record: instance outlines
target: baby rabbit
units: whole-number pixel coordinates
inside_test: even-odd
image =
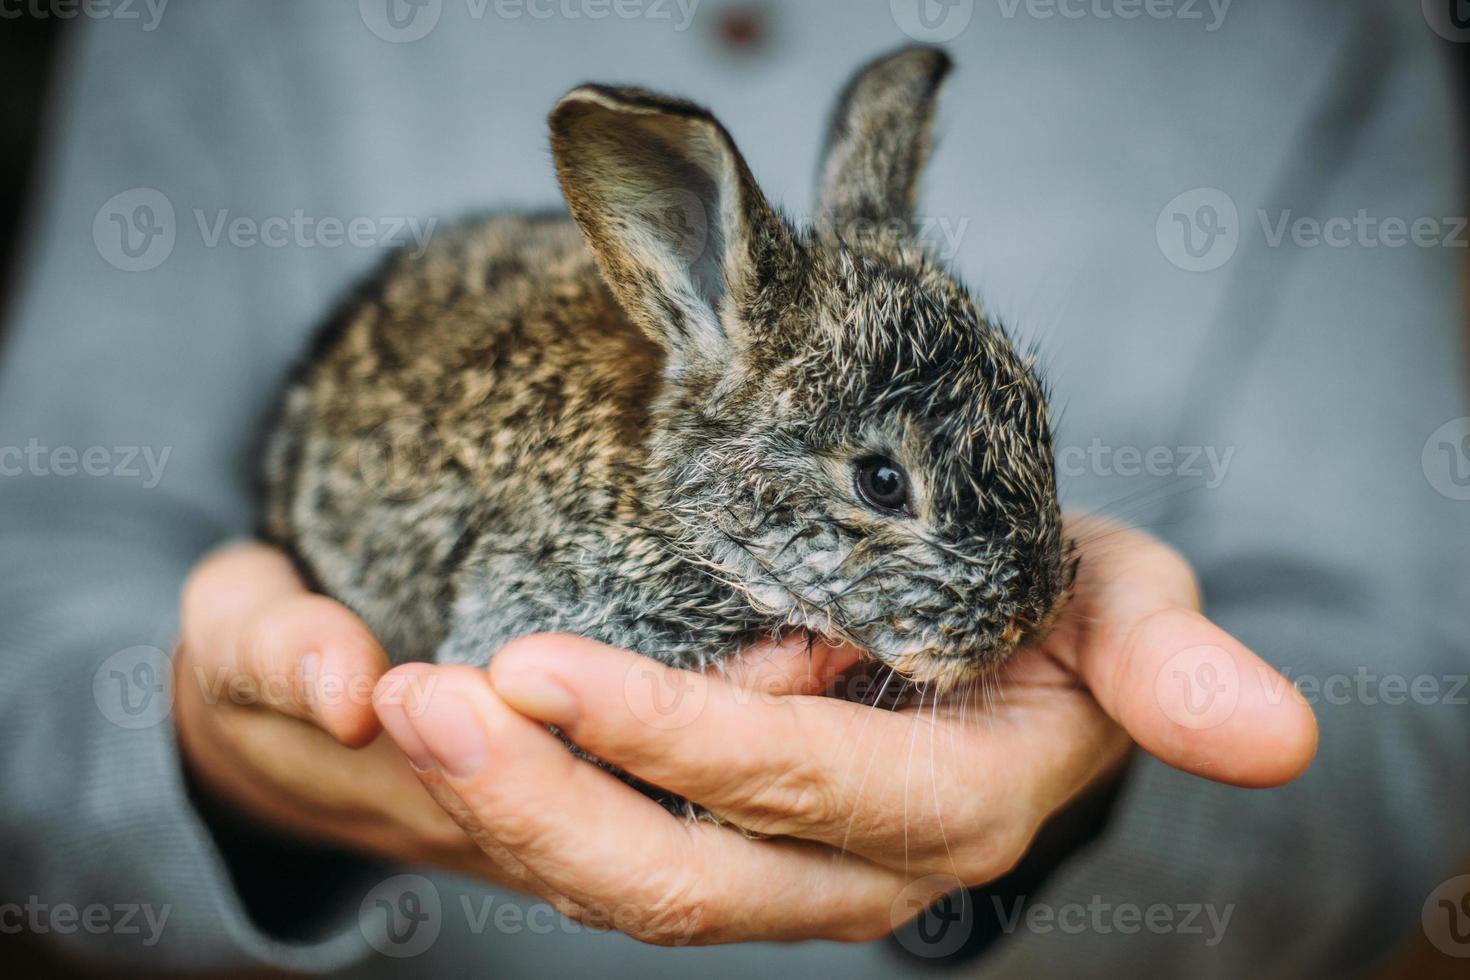
[[[917,181],[929,147],[936,92],[951,63],[939,49],[910,47],[865,66],[848,84],[830,124],[814,228],[798,230],[767,201],[724,127],[700,106],[638,89],[584,85],[561,98],[549,116],[554,163],[572,216],[503,216],[437,238],[421,258],[399,257],[344,308],[287,389],[265,456],[266,529],[317,586],[358,612],[396,659],[483,664],[509,639],[537,631],[571,631],[694,670],[720,663],[762,637],[797,630],[856,645],[906,678],[945,690],[989,670],[1047,625],[1069,590],[1075,563],[1061,533],[1046,398],[1030,364],[911,236]]]

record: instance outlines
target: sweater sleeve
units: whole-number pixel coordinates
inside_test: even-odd
[[[41,198],[32,209],[32,230],[0,375],[0,550],[0,833],[7,855],[0,865],[5,932],[28,930],[63,954],[151,974],[263,964],[291,970],[328,970],[350,962],[365,948],[355,915],[363,892],[384,873],[365,859],[296,848],[207,812],[192,795],[173,733],[169,676],[181,582],[204,549],[250,530],[252,515],[245,469],[259,419],[327,287],[347,277],[343,256],[303,257],[299,250],[237,250],[211,232],[235,204],[230,195],[298,180],[274,119],[255,97],[270,80],[269,39],[242,8],[195,4],[170,8],[162,21],[112,19],[79,22],[66,55]]]

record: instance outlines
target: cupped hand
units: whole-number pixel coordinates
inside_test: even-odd
[[[467,667],[410,665],[388,672],[378,689],[378,715],[429,791],[498,866],[518,868],[521,880],[568,915],[602,921],[649,942],[672,943],[819,938],[858,940],[882,935],[947,889],[992,881],[1016,863],[1043,822],[1083,790],[1118,767],[1132,743],[1188,773],[1242,786],[1265,787],[1288,781],[1306,769],[1316,749],[1316,719],[1288,681],[1203,615],[1193,575],[1179,555],[1147,535],[1093,518],[1068,518],[1068,534],[1079,541],[1083,559],[1074,597],[1040,647],[1019,651],[990,684],[955,701],[922,701],[896,713],[812,694],[855,659],[847,650],[793,643],[762,649],[725,676],[690,674],[582,638],[554,635],[522,638],[499,651],[487,672]],[[546,725],[553,725],[591,754],[699,804],[728,823],[681,821],[598,766],[569,754]]]
[[[389,666],[386,654],[365,625],[340,603],[308,591],[284,554],[254,543],[231,546],[205,559],[190,576],[182,596],[182,636],[174,667],[175,723],[181,748],[194,775],[210,792],[251,817],[293,835],[353,847],[391,860],[441,866],[526,888],[514,871],[495,865],[425,791],[394,743],[383,735],[371,699],[391,700],[395,681],[380,683]]]

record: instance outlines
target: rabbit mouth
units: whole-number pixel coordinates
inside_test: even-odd
[[[926,646],[905,649],[877,658],[906,681],[930,689],[939,694],[944,694],[973,682],[989,673],[1004,660],[1004,656],[997,658],[993,652],[981,653],[958,653]]]
[[[926,644],[911,644],[880,652],[870,652],[871,656],[911,683],[929,688],[941,695],[978,680],[998,670],[1019,649],[1036,645],[1049,633],[1059,615],[1061,603],[1037,619],[1015,616],[991,643],[967,649],[943,647]]]
[[[995,635],[973,637],[971,642],[934,643],[932,637],[923,637],[909,630],[881,630],[860,635],[846,631],[829,617],[799,614],[791,617],[791,625],[804,631],[811,640],[829,646],[855,648],[863,652],[863,660],[888,668],[905,681],[943,694],[966,685],[996,671],[1019,649],[1037,644],[1049,633],[1060,611],[1059,604],[1039,617],[1016,615]],[[793,611],[802,610],[802,603],[792,602]]]
[[[899,677],[913,684],[942,695],[977,681],[996,670],[1009,656],[1013,646],[1006,644],[1002,650],[992,649],[959,652],[927,646],[911,647],[874,658],[891,668]]]

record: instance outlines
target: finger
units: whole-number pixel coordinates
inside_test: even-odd
[[[986,729],[937,712],[890,712],[827,698],[766,697],[715,678],[672,669],[636,655],[572,636],[540,636],[520,639],[502,649],[491,663],[491,681],[498,695],[518,711],[557,726],[581,747],[657,785],[696,801],[746,830],[815,840],[908,870],[955,870],[971,881],[994,876],[1013,861],[1045,815],[1115,754],[1117,740],[1106,717],[1087,698],[1043,698],[1030,707],[1038,717],[1034,726],[1012,721]]]
[[[308,591],[288,558],[278,550],[256,542],[239,542],[219,549],[200,562],[185,582],[182,598],[184,641],[204,656],[216,656],[231,646],[246,620],[275,599]]]
[[[1090,519],[1082,525],[1088,535],[1109,534],[1107,545],[1084,550],[1075,609],[1068,609],[1044,647],[1077,672],[1101,705],[1145,750],[1180,769],[1221,782],[1248,787],[1276,786],[1300,775],[1310,763],[1318,743],[1315,715],[1290,682],[1244,645],[1198,612],[1198,595],[1190,567],[1173,550],[1146,535]],[[1069,522],[1069,533],[1076,533],[1076,522]]]
[[[523,890],[530,890],[549,898],[551,890],[513,854],[484,832],[474,815],[448,784],[422,739],[418,735],[408,714],[411,697],[415,711],[421,711],[438,682],[434,668],[427,664],[408,664],[391,671],[380,680],[373,694],[373,703],[386,737],[409,763],[409,767],[442,811],[453,820],[505,876],[518,883]]]
[[[888,929],[889,910],[905,883],[901,877],[857,859],[837,862],[829,850],[796,842],[753,840],[709,822],[683,822],[599,767],[576,757],[542,725],[508,708],[491,690],[485,673],[464,667],[432,667],[433,686],[422,684],[410,691],[406,713],[416,740],[404,749],[417,754],[454,794],[454,806],[470,832],[497,850],[512,854],[548,890],[548,899],[578,918],[594,918],[643,940],[665,944],[722,942],[753,938],[870,938]]]
[[[205,711],[203,717],[179,728],[196,777],[213,793],[252,818],[287,829],[289,833],[339,845],[346,844],[397,862],[438,865],[460,873],[487,873],[489,863],[451,818],[425,793],[395,745],[384,737],[361,749],[347,749],[322,730],[273,711]],[[197,712],[198,706],[180,700],[180,712]]]
[[[281,552],[256,543],[228,548],[203,562],[186,585],[183,600],[184,642],[190,650],[190,682],[198,684],[204,701],[262,706],[317,725],[344,744],[357,747],[370,741],[380,729],[371,704],[372,688],[388,667],[388,658],[367,626],[339,602],[308,592],[288,560]]]
[[[761,643],[748,650],[733,663],[719,668],[733,682],[745,688],[770,696],[782,696],[791,694],[814,695],[823,693],[834,679],[860,661],[863,655],[862,651],[850,645],[837,645],[813,638],[803,630],[775,642]]]
[[[1142,616],[1118,640],[1096,647],[1080,659],[1080,673],[1100,704],[1142,748],[1173,767],[1220,782],[1246,787],[1268,787],[1286,783],[1303,773],[1315,754],[1318,732],[1314,714],[1290,682],[1245,646],[1195,611],[1168,607]]]

